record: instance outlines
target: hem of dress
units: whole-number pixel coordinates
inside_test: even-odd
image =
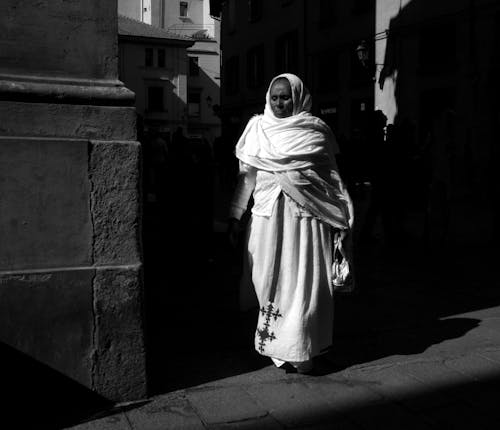
[[[312,354],[310,355],[306,358],[301,359],[293,358],[286,358],[273,356],[269,354],[264,353],[260,352],[256,347],[256,351],[261,355],[269,358],[274,362],[276,361],[275,360],[279,362],[294,362],[296,363],[308,361],[313,359],[316,357],[320,356],[329,352],[332,346],[332,344],[330,344],[330,345],[320,349],[316,354]]]

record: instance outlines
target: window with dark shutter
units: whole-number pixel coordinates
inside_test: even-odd
[[[276,73],[298,73],[298,33],[296,29],[295,31],[288,32],[277,38],[275,51],[276,57]]]
[[[154,112],[159,112],[164,111],[164,91],[163,87],[159,86],[148,86],[147,100],[148,110]]]
[[[248,88],[256,88],[261,87],[264,83],[264,76],[265,72],[264,61],[265,56],[264,51],[264,45],[262,44],[257,46],[250,49],[247,53],[247,84]]]
[[[239,56],[233,56],[229,58],[225,64],[225,68],[224,73],[226,93],[228,95],[233,95],[239,92]]]
[[[184,18],[188,17],[188,2],[184,2],[182,0],[179,4],[179,16]]]
[[[199,76],[199,57],[189,57],[189,75],[192,76]]]
[[[153,48],[146,48],[145,51],[145,66],[148,67],[152,67],[153,65]]]
[[[199,117],[200,115],[200,103],[201,99],[200,94],[199,92],[189,92],[188,95],[188,113],[189,117]]]
[[[165,67],[165,59],[166,61],[165,49],[161,48],[159,48],[157,53],[158,57],[158,67]]]

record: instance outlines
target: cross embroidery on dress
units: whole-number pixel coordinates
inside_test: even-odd
[[[262,329],[257,328],[257,335],[260,339],[259,344],[259,350],[262,354],[266,342],[276,339],[276,337],[273,332],[269,330],[271,319],[272,317],[276,322],[276,319],[283,316],[279,313],[279,309],[274,310],[274,304],[270,301],[266,307],[262,306],[260,312],[265,318],[264,324]]]

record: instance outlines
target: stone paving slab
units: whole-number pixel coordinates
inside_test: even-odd
[[[398,369],[411,376],[423,384],[426,388],[426,393],[421,402],[425,409],[439,408],[460,401],[460,395],[456,391],[456,387],[470,382],[470,379],[461,373],[447,367],[440,361],[425,361],[398,365]]]
[[[332,408],[332,409],[340,414],[346,414],[350,410],[355,410],[363,406],[370,406],[382,403],[386,400],[382,395],[371,389],[366,384],[354,383],[347,379],[343,379],[330,377],[331,378],[314,378],[306,379],[305,382],[309,387],[320,395]]]
[[[453,317],[460,317],[480,319],[495,318],[500,318],[500,308],[496,306],[494,307],[478,309],[473,311],[466,312],[459,314],[453,315]]]
[[[360,408],[358,412],[350,418],[363,429],[368,430],[378,429],[391,430],[422,430],[431,429],[433,424],[429,419],[421,414],[416,414],[395,403],[390,403],[376,405]]]
[[[482,320],[481,324],[481,328],[486,328],[498,332],[496,333],[500,332],[500,312],[498,316],[491,316]]]
[[[486,358],[496,362],[500,364],[500,350],[498,350],[494,349],[496,350],[492,350],[482,351],[477,354],[480,355]]]
[[[302,428],[308,425],[322,424],[326,422],[336,421],[338,416],[329,404],[324,400],[320,394],[310,388],[302,382],[298,381],[291,382],[281,382],[270,384],[263,384],[247,387],[247,391],[255,399],[275,418],[287,427],[295,428],[293,427]]]
[[[500,363],[485,358],[478,354],[469,354],[469,355],[445,360],[444,364],[448,367],[457,371],[476,380],[480,380],[488,378],[500,376]]]
[[[273,417],[269,416],[259,418],[243,421],[229,423],[210,425],[206,426],[208,430],[273,430],[280,430],[284,429],[284,426],[276,421]]]
[[[204,425],[187,400],[183,399],[160,398],[142,407],[126,412],[128,418],[131,425],[134,430],[163,430],[167,429],[190,430],[201,430],[205,429]]]
[[[492,345],[490,341],[481,336],[473,335],[465,336],[451,339],[447,339],[429,346],[422,354],[425,357],[452,357],[473,351],[492,348]]]
[[[129,430],[133,430],[129,423],[127,418],[124,413],[120,413],[96,420],[95,420],[75,426],[71,427],[71,430]]]
[[[423,410],[428,407],[425,395],[430,392],[427,386],[413,377],[405,373],[403,369],[399,368],[399,364],[380,369],[365,369],[349,371],[344,372],[346,377],[354,383],[370,384],[370,388],[374,390],[390,401],[400,403],[417,412]]]
[[[251,419],[265,416],[269,413],[263,408],[245,391],[238,387],[224,387],[216,389],[195,390],[187,392],[186,396],[204,423],[210,425]]]

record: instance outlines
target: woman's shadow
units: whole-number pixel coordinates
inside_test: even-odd
[[[486,272],[484,282],[478,279],[471,294],[471,282],[465,277],[460,279],[458,274],[452,275],[451,268],[457,263],[451,255],[446,263],[442,257],[439,263],[441,267],[437,272],[432,265],[423,268],[423,254],[414,243],[409,246],[393,249],[381,246],[375,249],[359,251],[357,259],[358,265],[357,290],[352,294],[337,294],[335,302],[335,317],[332,347],[317,360],[316,370],[318,374],[332,373],[359,364],[372,362],[397,355],[410,355],[423,353],[428,349],[445,341],[459,338],[480,325],[481,320],[456,315],[493,306],[500,301],[500,294],[489,289],[486,295],[480,288],[489,288]]]

